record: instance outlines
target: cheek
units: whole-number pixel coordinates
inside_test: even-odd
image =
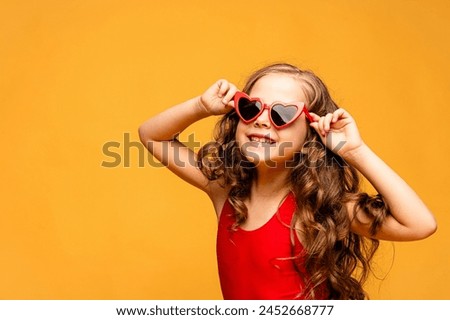
[[[238,144],[238,145],[242,145],[242,144],[245,140],[246,136],[244,132],[245,132],[245,127],[246,125],[240,121],[239,122],[236,128],[236,130],[235,139]]]
[[[286,140],[280,143],[277,148],[276,153],[280,156],[287,159],[292,159],[295,153],[296,153],[300,152],[303,146],[303,142],[298,139],[291,140],[293,139],[289,140]]]
[[[309,129],[305,125],[300,123],[301,124],[294,126],[296,127],[289,128],[289,131],[279,133],[281,140],[289,143],[290,147],[294,152],[296,151],[300,151],[306,139],[307,134]]]

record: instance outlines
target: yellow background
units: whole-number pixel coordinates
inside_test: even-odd
[[[151,165],[138,148],[137,128],[146,118],[177,103],[199,94],[217,79],[225,77],[241,87],[250,72],[269,62],[286,61],[315,71],[327,84],[338,103],[353,114],[367,143],[413,187],[436,215],[439,225],[438,233],[423,241],[391,244],[383,243],[368,290],[373,299],[450,299],[450,288],[449,169],[450,72],[449,63],[450,3],[446,1],[393,0],[375,1],[240,1],[105,1],[95,0],[75,1],[42,0],[38,1],[2,1],[0,5],[0,178],[0,299],[221,299],[215,256],[216,223],[213,208],[207,197],[166,170]],[[211,118],[194,125],[189,131],[202,143],[209,141],[215,120]],[[122,158],[120,165],[112,168],[104,167],[115,159],[104,152],[105,145]],[[127,152],[129,163],[123,161]]]

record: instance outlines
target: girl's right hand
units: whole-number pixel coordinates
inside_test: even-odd
[[[198,102],[200,107],[210,115],[219,115],[224,114],[230,111],[234,107],[234,103],[233,98],[237,90],[236,86],[226,80],[222,79],[215,83],[202,94],[199,98]]]

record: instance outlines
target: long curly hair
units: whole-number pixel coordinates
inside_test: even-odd
[[[325,286],[329,299],[364,299],[369,298],[362,287],[370,272],[370,263],[379,245],[378,240],[357,235],[350,230],[351,220],[350,216],[355,216],[357,210],[362,210],[368,215],[374,218],[370,230],[374,236],[388,214],[389,210],[380,195],[372,196],[360,191],[360,178],[358,172],[340,157],[324,146],[318,134],[311,128],[308,132],[302,150],[296,154],[289,165],[291,171],[289,184],[295,196],[297,205],[290,228],[293,235],[297,236],[305,250],[292,258],[297,263],[301,262],[305,265],[297,270],[306,270],[307,274],[303,275],[307,286],[301,296],[311,299],[319,297]],[[215,140],[203,146],[198,153],[199,167],[208,179],[220,181],[229,191],[229,200],[235,211],[235,227],[240,225],[247,220],[247,209],[244,201],[249,198],[252,182],[256,175],[256,167],[245,158],[235,140],[236,129],[239,121],[236,111],[232,110],[223,116],[216,125]],[[275,73],[288,75],[300,80],[299,90],[303,90],[309,110],[321,116],[333,112],[339,107],[332,99],[326,86],[313,72],[301,69],[289,64],[281,63],[267,66],[253,73],[243,88],[244,92],[249,93],[257,81],[266,75]],[[350,201],[355,202],[354,211],[350,215],[345,204]]]

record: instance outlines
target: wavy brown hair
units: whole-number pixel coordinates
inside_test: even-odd
[[[322,291],[325,287],[330,299],[363,299],[368,298],[362,287],[370,272],[370,263],[379,245],[379,240],[359,236],[350,230],[351,216],[355,217],[356,210],[362,210],[368,215],[374,218],[370,229],[373,236],[390,212],[380,195],[370,196],[360,190],[360,180],[358,172],[340,157],[324,146],[315,130],[311,128],[308,132],[301,152],[297,153],[290,164],[292,171],[288,182],[295,196],[297,207],[290,227],[293,233],[300,239],[304,249],[297,257],[290,257],[297,263],[302,262],[305,268],[297,268],[308,272],[303,276],[306,281],[306,289],[301,295],[311,299],[321,296]],[[219,180],[229,191],[229,200],[235,210],[235,227],[246,221],[247,211],[244,201],[249,197],[252,182],[256,175],[255,166],[245,158],[235,140],[236,129],[239,119],[236,113],[232,110],[221,118],[216,127],[215,141],[207,144],[200,149],[198,156],[200,169],[209,180]],[[326,86],[313,72],[301,69],[289,64],[281,63],[267,66],[253,73],[243,88],[244,92],[249,93],[257,81],[266,75],[275,73],[288,75],[300,80],[299,90],[303,90],[309,110],[321,116],[335,111],[338,107],[332,99]],[[355,203],[354,212],[349,214],[346,204],[351,200]]]

